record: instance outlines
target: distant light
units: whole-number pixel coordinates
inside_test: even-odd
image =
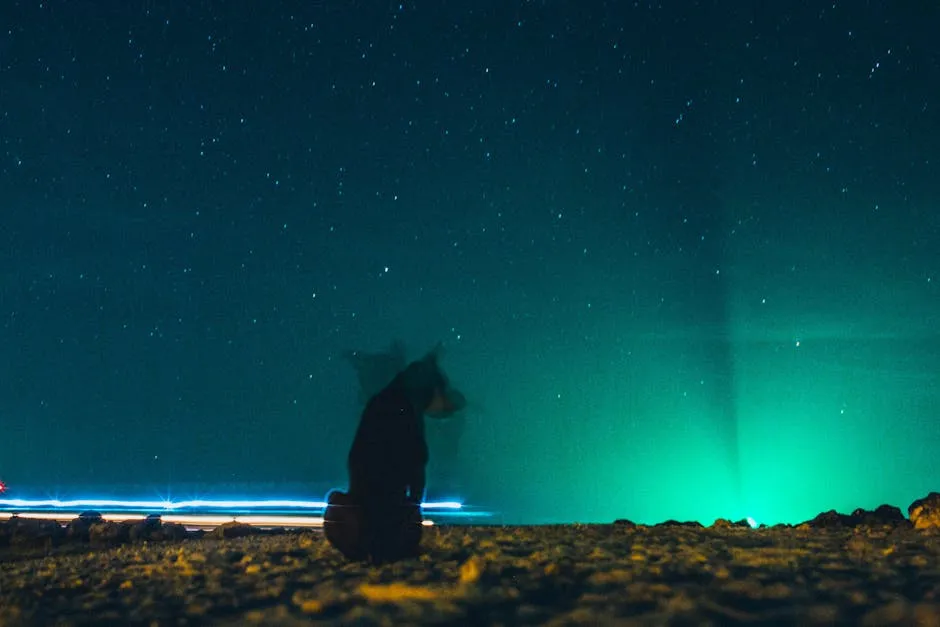
[[[147,519],[147,516],[140,514],[113,514],[107,513],[102,515],[102,520],[116,522],[143,521]]]
[[[323,517],[291,516],[238,516],[233,519],[238,522],[255,526],[273,525],[287,527],[319,527],[323,525]]]
[[[179,515],[171,515],[167,516],[161,516],[161,521],[167,523],[175,523],[185,525],[208,525],[216,526],[237,521],[235,516],[215,515],[203,515],[199,516]]]
[[[256,527],[270,528],[274,527],[297,528],[320,528],[325,523],[322,516],[296,516],[258,515],[235,516],[225,515],[183,515],[171,514],[161,516],[162,523],[174,523],[196,528],[215,527],[229,523],[241,523]],[[55,521],[61,523],[68,523],[79,516],[79,512],[58,511],[54,512],[25,512],[17,515],[21,518],[28,519]],[[113,522],[136,522],[146,520],[146,516],[116,512],[102,513],[102,520]],[[13,514],[0,511],[0,520],[10,520]],[[433,520],[423,519],[422,525],[428,527],[436,525]]]
[[[462,503],[455,501],[440,501],[438,502],[427,502],[422,504],[423,509],[462,509],[463,506]]]
[[[747,517],[746,522],[747,520],[747,522],[751,528],[757,528],[758,524],[755,519],[751,517]]]
[[[160,516],[163,523],[175,523],[193,527],[215,527],[228,523],[236,522],[258,527],[303,527],[314,528],[323,526],[323,518],[318,516],[238,516],[216,515],[171,515]],[[54,512],[25,512],[17,514],[18,518],[41,520],[47,520],[66,523],[79,517],[79,512],[58,511]],[[146,520],[146,516],[114,512],[102,513],[102,520],[112,522],[133,522]],[[10,520],[14,514],[8,513],[0,513],[0,520]]]
[[[0,507],[5,508],[40,509],[120,509],[172,511],[190,509],[225,509],[232,510],[273,509],[280,508],[284,509],[317,510],[325,509],[328,504],[324,501],[313,501],[282,499],[248,500],[216,500],[200,499],[183,501],[155,500],[80,499],[71,500],[49,499],[36,500],[24,499],[0,499]],[[454,501],[424,502],[421,508],[441,510],[459,510],[463,508],[462,502]]]

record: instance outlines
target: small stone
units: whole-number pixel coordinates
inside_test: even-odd
[[[223,539],[244,537],[257,534],[257,530],[250,525],[234,521],[223,524],[212,530],[208,535],[211,537]]]
[[[459,582],[462,584],[469,584],[476,583],[481,578],[485,568],[485,562],[482,557],[475,556],[471,556],[460,568]]]
[[[359,593],[371,602],[389,602],[393,603],[416,600],[423,600],[428,601],[436,599],[440,594],[429,587],[423,586],[413,586],[401,583],[394,583],[385,585],[362,584],[359,588]]]
[[[864,627],[878,627],[886,625],[914,624],[910,622],[912,615],[910,604],[902,599],[885,604],[866,613],[862,618],[860,624]]]

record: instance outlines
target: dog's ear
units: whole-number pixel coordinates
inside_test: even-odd
[[[429,352],[425,355],[424,360],[433,363],[438,363],[445,353],[443,342],[439,341],[436,345],[429,350]]]
[[[397,339],[392,341],[389,350],[388,354],[394,357],[403,363],[406,363],[406,351],[405,346],[403,341]]]

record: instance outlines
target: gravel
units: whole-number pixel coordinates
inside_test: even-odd
[[[357,625],[454,624],[529,625],[727,625],[762,623],[785,625],[940,625],[940,531],[890,527],[819,529],[787,527],[752,530],[737,527],[705,528],[690,526],[568,525],[515,527],[431,527],[424,532],[423,557],[377,568],[346,562],[316,531],[124,544],[113,548],[61,547],[44,556],[0,555],[0,625]]]

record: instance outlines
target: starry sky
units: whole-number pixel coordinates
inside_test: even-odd
[[[169,491],[193,484],[220,495],[258,485],[278,496],[322,498],[324,486],[345,484],[345,458],[360,411],[356,378],[344,351],[379,351],[400,338],[412,359],[442,340],[446,371],[471,402],[460,422],[428,426],[432,457],[428,497],[459,497],[513,522],[742,518],[794,522],[824,510],[906,504],[940,485],[940,154],[940,55],[934,43],[940,9],[920,3],[844,2],[566,2],[553,0],[224,2],[8,0],[0,10],[0,478],[20,494],[104,492],[126,484]]]

